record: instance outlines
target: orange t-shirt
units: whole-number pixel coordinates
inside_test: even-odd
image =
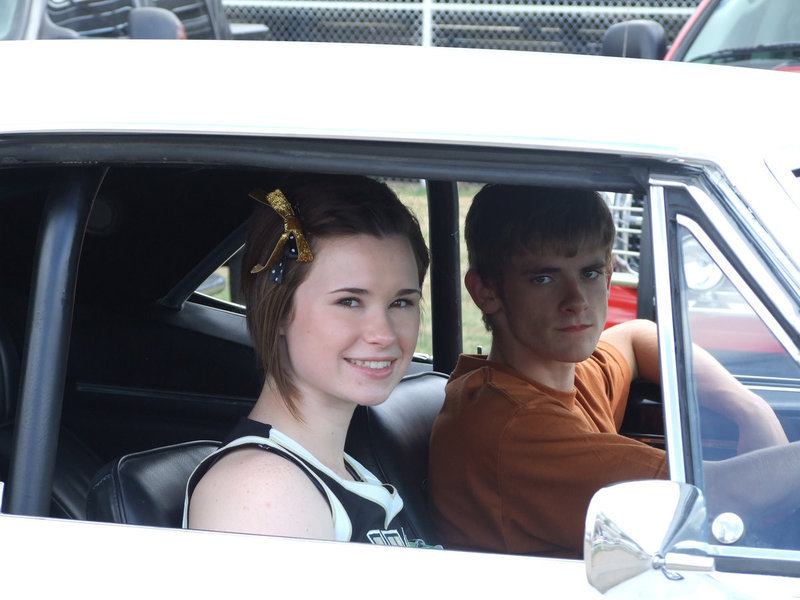
[[[624,357],[611,345],[601,341],[592,356],[576,365],[575,387],[570,393],[543,386],[507,366],[472,355],[461,356],[447,386],[445,403],[434,425],[431,439],[429,482],[434,516],[441,542],[448,548],[579,558],[582,554],[585,515],[592,495],[606,485],[622,481],[668,477],[665,452],[618,434],[625,410],[630,383],[630,369]]]

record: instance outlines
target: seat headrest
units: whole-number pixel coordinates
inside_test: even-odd
[[[186,39],[186,33],[183,23],[174,13],[164,8],[152,7],[139,7],[131,9],[129,16],[129,37],[136,39]]]
[[[601,51],[601,55],[606,56],[637,58],[659,60],[663,58],[666,52],[666,35],[662,25],[656,22],[645,20],[635,20],[615,24],[608,28],[603,38]]]

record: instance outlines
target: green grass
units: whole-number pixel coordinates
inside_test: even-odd
[[[461,246],[461,280],[462,334],[464,351],[474,353],[478,347],[482,347],[484,354],[489,352],[491,338],[483,324],[480,311],[475,306],[463,285],[463,278],[467,268],[467,254],[462,234],[460,238]],[[419,221],[427,243],[428,239],[428,215],[426,190],[422,182],[389,182],[402,201],[411,209]],[[425,300],[430,298],[429,278],[426,278],[423,294],[422,320],[417,347],[417,352],[432,354],[430,313],[427,307]],[[464,220],[472,198],[479,188],[478,184],[459,184],[459,233],[463,232]]]

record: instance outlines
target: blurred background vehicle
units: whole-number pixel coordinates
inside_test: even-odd
[[[0,40],[25,39],[95,38],[102,37],[125,38],[228,39],[233,37],[221,0],[109,0],[102,2],[86,0],[4,0],[0,5]]]
[[[800,3],[795,0],[703,0],[667,49],[667,35],[661,24],[649,19],[622,22],[610,27],[604,36],[602,54],[612,56],[625,56],[643,58],[663,58],[667,60],[720,64],[800,72]]]

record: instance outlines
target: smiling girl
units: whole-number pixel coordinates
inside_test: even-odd
[[[243,261],[243,286],[247,304],[247,320],[255,348],[266,375],[263,389],[249,416],[236,426],[222,446],[199,466],[188,483],[184,525],[193,528],[348,541],[401,544],[407,541],[395,523],[404,503],[392,486],[384,484],[343,450],[350,420],[357,405],[373,406],[384,402],[406,371],[413,355],[419,328],[421,288],[430,259],[416,219],[385,184],[363,177],[329,176],[291,183],[271,192],[255,189],[250,195],[260,202],[253,216]]]

